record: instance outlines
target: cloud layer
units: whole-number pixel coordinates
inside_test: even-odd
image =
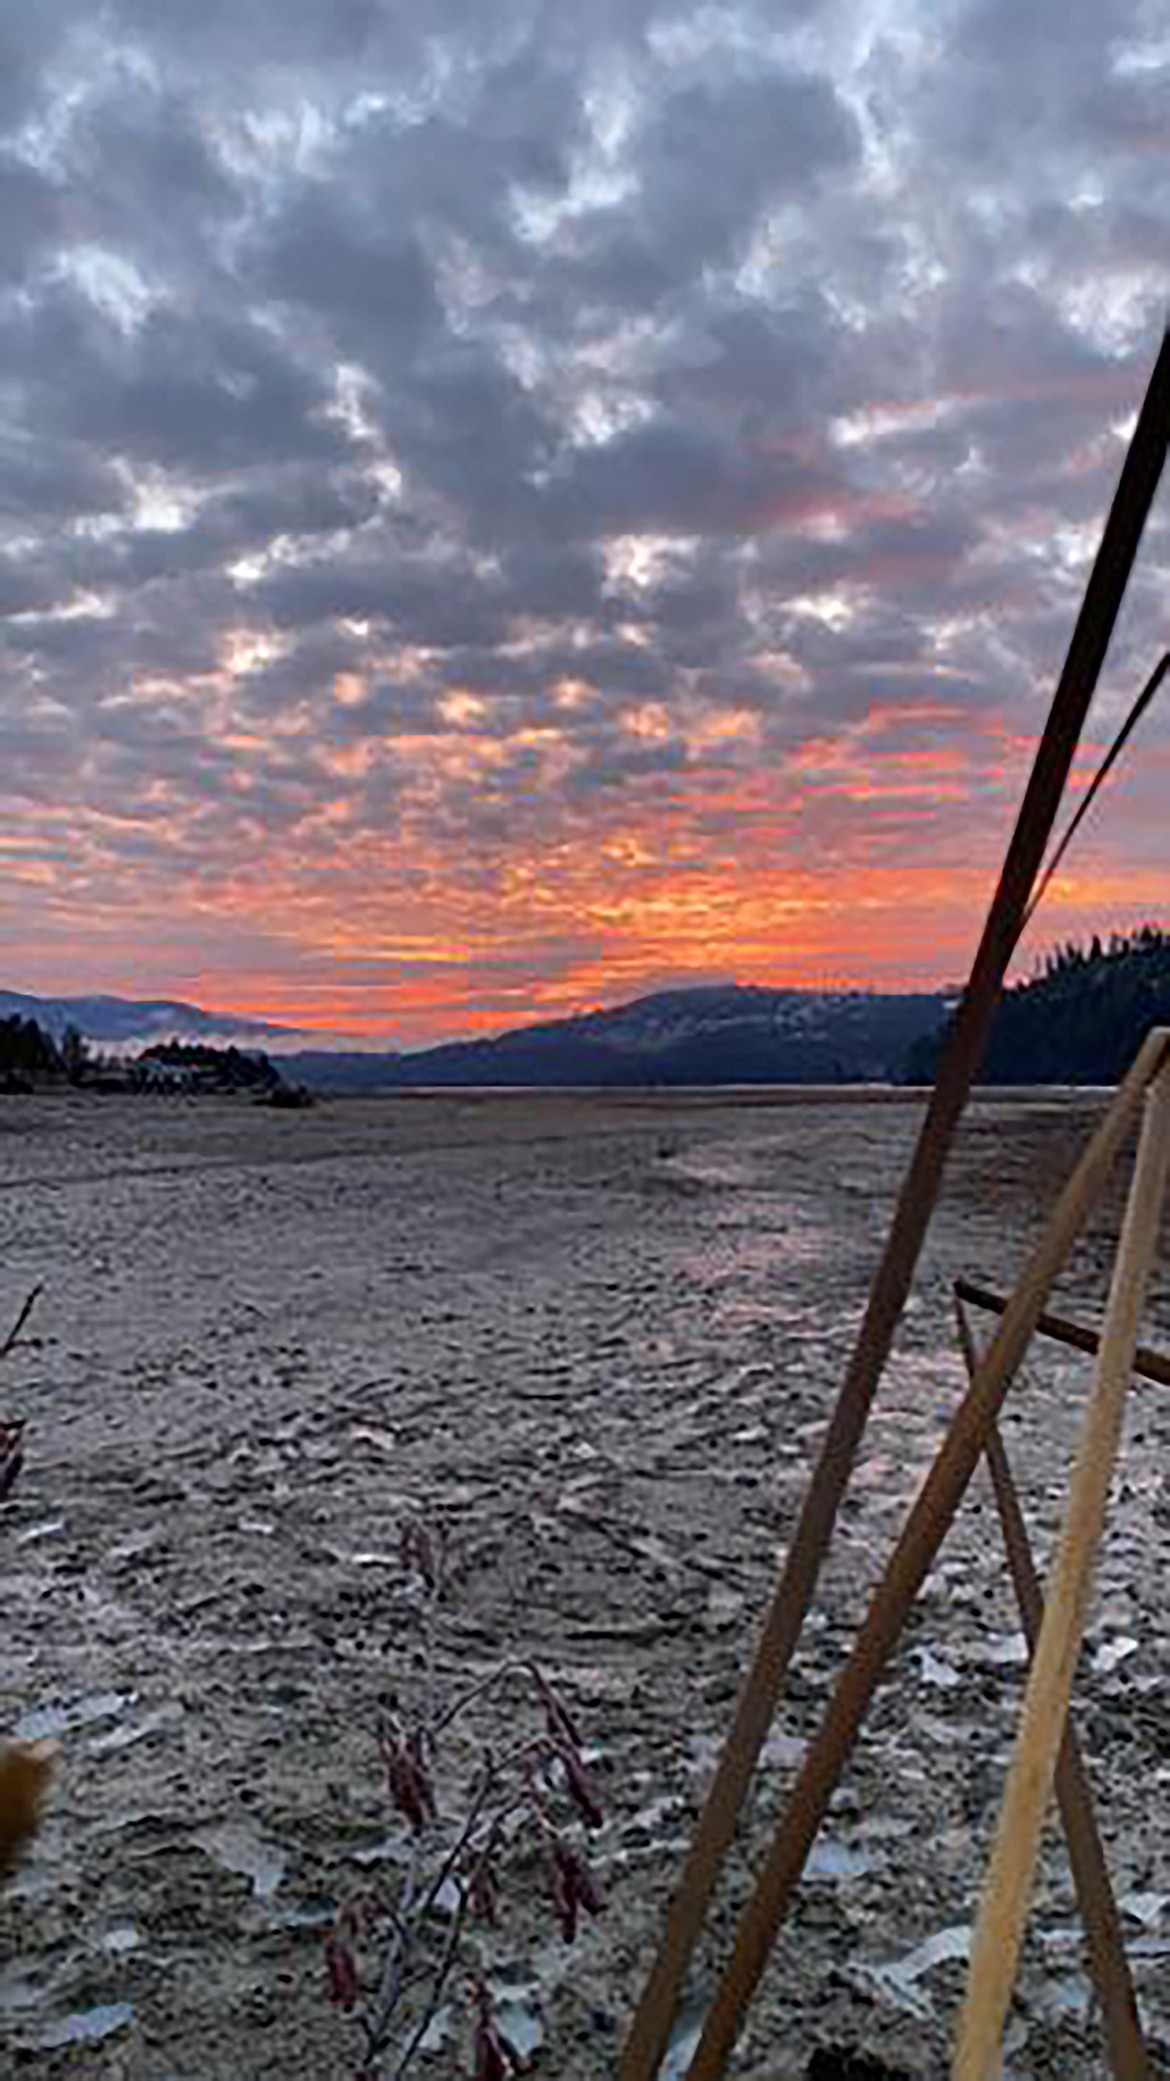
[[[953,978],[964,966],[1072,623],[1169,297],[1170,50],[1157,9],[1138,0],[691,6],[550,0],[415,1],[187,0],[15,0],[0,29],[0,946],[10,985],[188,994],[273,1016],[421,1039],[555,1011],[679,977],[882,983]],[[1170,727],[1157,719],[1049,902],[1047,932],[1121,923],[1162,908]],[[1151,525],[1093,722],[1099,744],[1169,638],[1166,517]]]

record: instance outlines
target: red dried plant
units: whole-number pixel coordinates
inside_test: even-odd
[[[407,1870],[393,1898],[355,1897],[343,1907],[325,1944],[329,1999],[355,2016],[361,2032],[360,2081],[395,2081],[409,2072],[431,2029],[456,1967],[468,1953],[475,1966],[468,1982],[475,2081],[502,2081],[528,2067],[494,2012],[487,1977],[489,1935],[506,1916],[509,1870],[527,1835],[536,1835],[549,1877],[548,1904],[564,1941],[574,1940],[582,1916],[601,1912],[600,1892],[583,1854],[564,1832],[574,1821],[596,1831],[604,1821],[576,1722],[546,1674],[531,1661],[504,1659],[448,1703],[437,1698],[435,1645],[443,1604],[455,1574],[452,1544],[444,1527],[416,1519],[404,1529],[400,1544],[421,1653],[423,1697],[411,1717],[389,1717],[379,1736],[391,1806],[406,1830]],[[459,1769],[451,1736],[492,1709],[498,1694],[518,1688],[521,1699],[507,1709],[508,1746],[480,1745],[476,1770]],[[447,1916],[445,1941],[437,1941],[438,1917]]]

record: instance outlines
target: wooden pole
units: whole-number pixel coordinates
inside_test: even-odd
[[[699,1822],[654,1962],[618,2064],[619,2081],[652,2081],[664,2054],[683,1983],[818,1578],[868,1415],[913,1278],[959,1117],[986,1044],[991,1019],[1041,865],[1163,464],[1170,427],[1170,335],[1164,337],[1137,423],[970,976],[902,1190],[837,1404]]]
[[[1064,1316],[1046,1311],[1036,1325],[1036,1332],[1089,1355],[1096,1355],[1101,1338],[1094,1329]],[[1139,1343],[1134,1353],[1133,1373],[1142,1378],[1170,1386],[1170,1357]],[[956,1300],[1002,1315],[1007,1305],[1006,1299],[992,1290],[962,1278],[953,1282]]]
[[[1091,1970],[1101,2006],[1112,2072],[1117,2081],[1152,2081],[1152,2070],[1143,2040],[1135,1992],[1125,1952],[1121,1925],[1096,1821],[1090,1786],[1075,1731],[1070,1719],[1056,1764],[1056,1788],[1078,1901],[1087,1936]],[[1043,1596],[1014,1479],[999,1427],[994,1425],[988,1434],[987,1457],[1010,1570],[1029,1650],[1034,1654],[1043,1616]],[[960,1343],[969,1377],[973,1380],[978,1366],[977,1349],[963,1302],[955,1300]]]
[[[1092,1390],[1070,1488],[1065,1523],[1046,1601],[971,1954],[968,1985],[952,2069],[953,2081],[993,2081],[999,2072],[1002,2029],[1015,1975],[1042,1829],[1084,1628],[1093,1567],[1105,1519],[1142,1305],[1156,1247],[1170,1161],[1170,1072],[1163,1070],[1150,1092],[1112,1283]]]
[[[893,1647],[974,1471],[1043,1307],[1045,1297],[1096,1200],[1114,1160],[1141,1111],[1145,1090],[1168,1056],[1170,1032],[1157,1028],[1148,1038],[1063,1191],[942,1444],[933,1467],[917,1497],[840,1678],[818,1736],[808,1750],[753,1895],[739,1921],[733,1953],[714,1998],[689,2073],[689,2081],[715,2081],[721,2074],[813,1843]]]

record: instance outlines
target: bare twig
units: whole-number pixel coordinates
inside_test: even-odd
[[[422,2016],[393,2072],[393,2081],[399,2081],[408,2071],[414,2056],[418,2052],[436,2014],[445,1988],[456,1959],[468,1911],[468,1890],[462,1884],[459,1889],[459,1904],[454,1916],[443,1956],[436,1971],[430,1995]]]
[[[23,1330],[39,1297],[44,1290],[43,1283],[38,1283],[30,1290],[21,1307],[14,1323],[0,1346],[0,1359],[6,1358],[20,1343]]]
[[[417,1926],[416,1910],[419,1874],[422,1860],[421,1847],[417,1836],[412,1844],[411,1859],[394,1916],[394,1939],[385,1960],[373,2017],[361,2020],[366,2042],[366,2065],[370,2064],[384,2053],[393,2019],[404,1992],[407,1964]]]
[[[23,1463],[25,1425],[22,1419],[0,1421],[0,1501],[7,1497],[19,1476]],[[20,1346],[22,1333],[44,1285],[38,1283],[27,1295],[12,1326],[0,1346],[0,1361],[9,1356]]]

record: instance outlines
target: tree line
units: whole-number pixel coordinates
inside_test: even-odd
[[[66,1027],[59,1042],[33,1018],[13,1015],[0,1019],[0,1089],[31,1090],[42,1085],[74,1083],[80,1082],[90,1061],[85,1040],[74,1026]]]
[[[282,1088],[280,1073],[267,1055],[230,1046],[219,1048],[204,1043],[164,1042],[145,1047],[135,1058],[115,1059],[93,1053],[76,1027],[66,1026],[59,1041],[33,1018],[14,1015],[0,1019],[0,1092],[19,1093],[60,1086],[138,1089],[156,1088],[234,1090],[271,1094]]]
[[[1170,934],[1151,923],[1127,933],[1113,933],[1105,940],[1095,933],[1086,944],[1071,940],[1048,951],[1036,974],[1006,991],[997,1010],[980,1080],[996,1084],[1114,1084],[1126,1073],[1144,1036],[1153,1025],[1170,1024]],[[948,1026],[942,1032],[912,1049],[907,1067],[907,1081],[932,1083]]]

